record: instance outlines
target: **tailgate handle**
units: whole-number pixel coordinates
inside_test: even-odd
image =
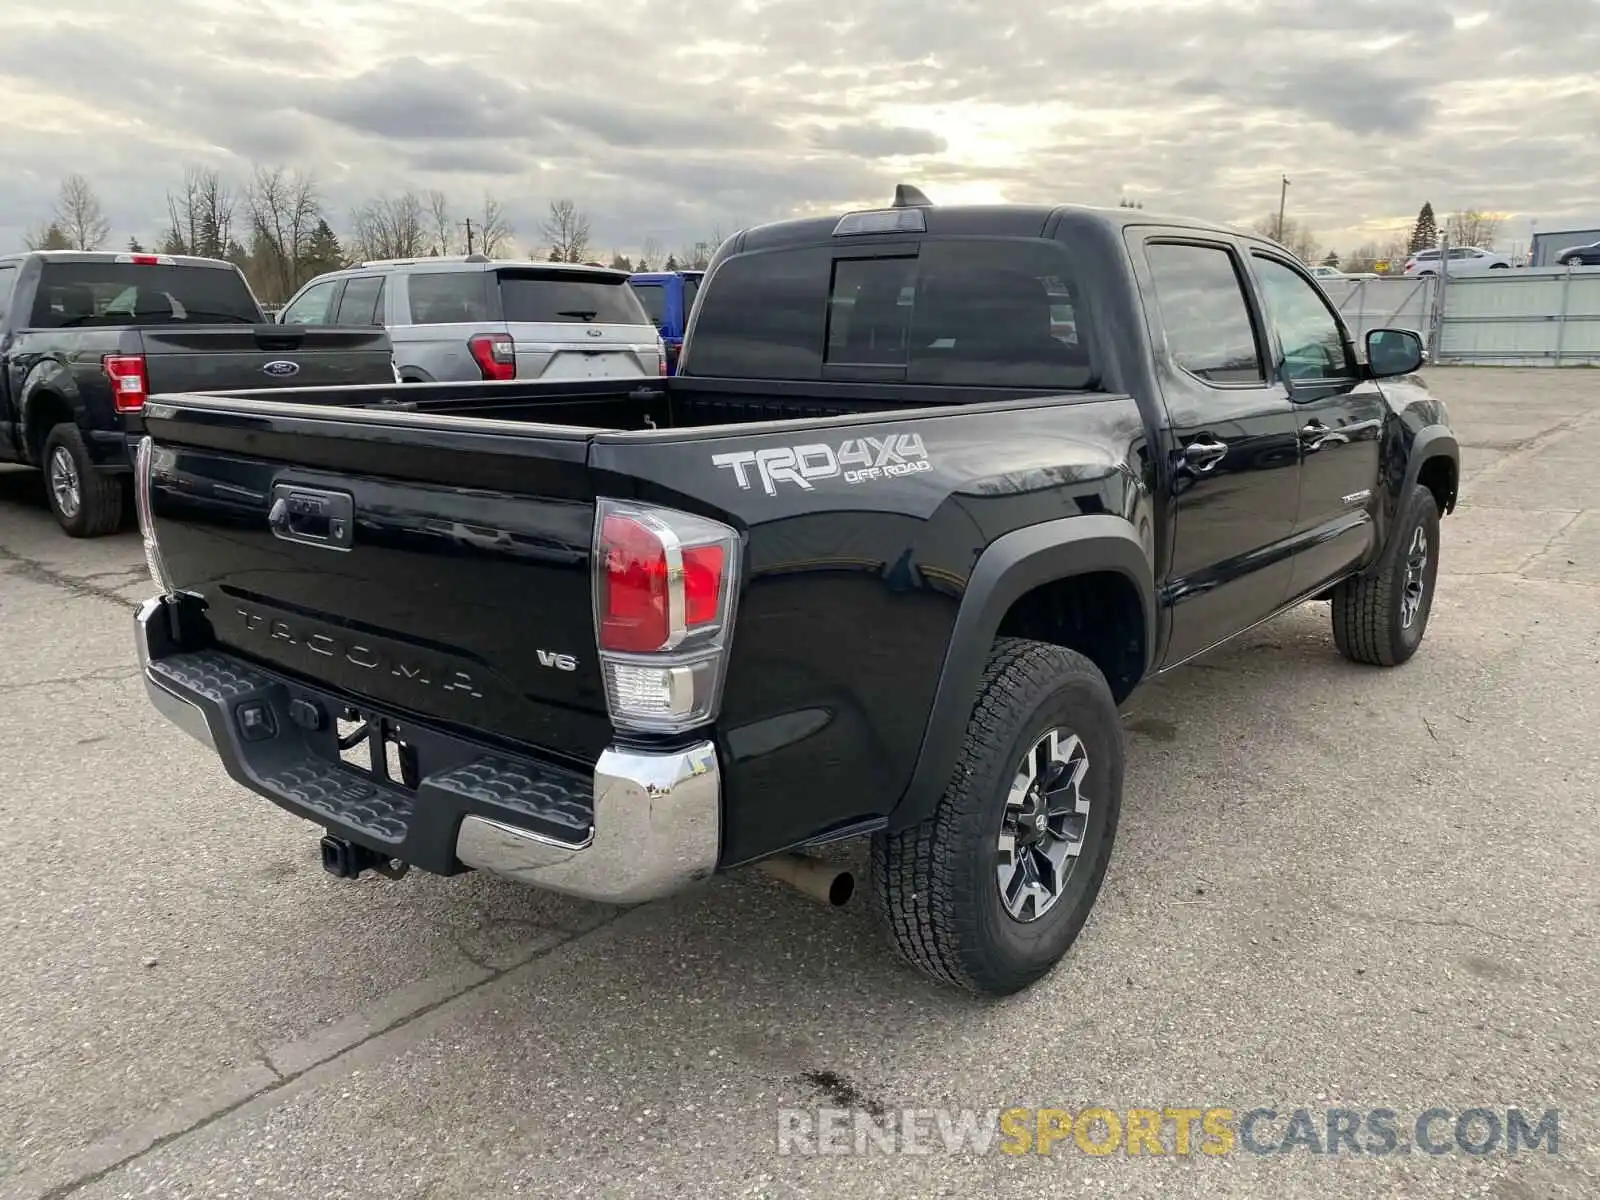
[[[268,520],[274,536],[289,541],[332,549],[349,550],[353,543],[354,512],[353,499],[349,494],[279,484],[274,486]]]

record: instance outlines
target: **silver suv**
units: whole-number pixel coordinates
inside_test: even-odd
[[[658,377],[667,373],[664,343],[628,282],[629,273],[593,266],[490,259],[482,255],[372,261],[314,278],[292,297],[276,318],[284,324],[384,325],[390,334],[397,373],[404,382],[526,379],[569,380]]]

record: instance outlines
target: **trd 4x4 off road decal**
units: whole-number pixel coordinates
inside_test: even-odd
[[[789,483],[809,492],[817,481],[839,478],[852,485],[919,473],[933,469],[920,435],[913,433],[894,433],[881,438],[871,436],[847,440],[838,446],[820,443],[723,453],[711,456],[714,466],[731,470],[740,489],[753,487],[756,476],[767,495],[776,495],[778,483]]]

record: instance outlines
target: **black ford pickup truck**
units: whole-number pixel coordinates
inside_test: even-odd
[[[708,270],[677,376],[642,389],[612,382],[451,384],[311,390],[283,403],[266,396],[162,396],[148,405],[135,493],[158,594],[137,615],[145,683],[158,709],[217,753],[234,780],[324,828],[323,861],[334,873],[489,870],[538,886],[625,904],[664,895],[710,873],[757,863],[814,891],[844,892],[807,848],[870,834],[873,895],[895,946],[932,977],[988,994],[1012,993],[1047,973],[1075,939],[1100,889],[1117,827],[1125,763],[1117,706],[1141,683],[1306,600],[1331,601],[1333,642],[1348,659],[1388,667],[1411,657],[1429,620],[1444,515],[1455,506],[1459,455],[1443,406],[1414,379],[1422,349],[1411,331],[1374,330],[1358,348],[1313,278],[1276,244],[1208,224],[1073,207],[937,207],[904,190],[890,209],[752,227],[722,245]]]
[[[236,265],[207,258],[132,253],[45,251],[0,258],[0,461],[43,467],[48,503],[61,527],[75,537],[114,533],[122,523],[130,462],[126,438],[139,430],[139,414],[147,396],[153,392],[391,382],[395,378],[389,337],[382,328],[287,328],[269,323]]]

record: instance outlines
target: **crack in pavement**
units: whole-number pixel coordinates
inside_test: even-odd
[[[139,603],[128,599],[114,590],[88,581],[84,578],[65,574],[0,545],[0,563],[10,564],[4,568],[4,573],[65,591],[78,597],[107,600],[130,610],[136,610]]]
[[[476,979],[377,1027],[321,1057],[310,1058],[290,1071],[275,1067],[270,1051],[261,1051],[248,1070],[267,1072],[267,1078],[258,1086],[249,1087],[244,1095],[235,1094],[179,1128],[143,1140],[137,1148],[116,1155],[115,1160],[82,1172],[65,1181],[44,1188],[35,1183],[30,1200],[61,1200],[102,1180],[142,1158],[210,1126],[251,1103],[282,1090],[313,1071],[349,1057],[376,1040],[400,1030],[457,1001],[465,999],[560,948],[579,942],[637,910],[631,907],[609,916],[587,929],[550,944],[540,944],[525,955],[499,969],[481,964],[464,955],[480,973]],[[165,1106],[168,1110],[181,1107],[210,1088],[226,1087],[229,1077],[214,1080]],[[93,1155],[93,1146],[84,1153]],[[17,1186],[14,1177],[9,1186]]]
[[[90,682],[113,681],[136,677],[139,673],[138,668],[119,664],[106,666],[76,675],[50,678],[14,683],[0,683],[0,694],[7,694],[56,685],[66,685]]]

